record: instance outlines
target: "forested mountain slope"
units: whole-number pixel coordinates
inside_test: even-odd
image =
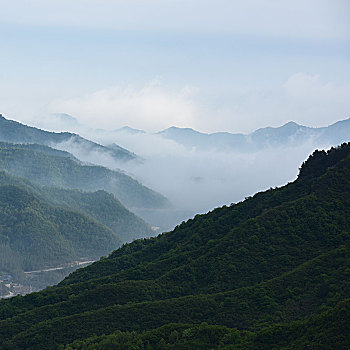
[[[1,185],[0,190],[0,214],[1,268],[2,272],[14,273],[14,267],[20,270],[28,271],[75,260],[83,257],[95,259],[105,254],[113,247],[118,247],[121,243],[120,238],[108,228],[87,216],[71,210],[51,206],[19,186],[11,185]]]
[[[35,183],[45,186],[51,186],[89,191],[104,190],[113,194],[126,206],[130,208],[136,207],[147,208],[157,208],[162,207],[168,204],[167,200],[161,195],[144,186],[129,176],[121,172],[112,170],[99,166],[95,166],[83,165],[66,152],[58,151],[45,146],[20,145],[5,143],[0,143],[0,169],[5,170],[14,175],[25,178]]]
[[[130,242],[135,239],[152,236],[153,232],[150,225],[124,207],[120,201],[115,198],[115,196],[105,191],[101,190],[94,192],[84,192],[77,190],[68,190],[51,187],[46,187],[42,189],[42,191],[47,199],[52,201],[52,203],[76,210],[92,217],[109,228],[116,233],[123,243]]]
[[[350,299],[347,299],[336,307],[305,319],[305,320],[292,322],[288,324],[277,324],[254,333],[242,331],[218,325],[198,324],[169,324],[152,330],[140,332],[125,332],[117,331],[109,335],[95,336],[83,341],[77,341],[59,349],[74,350],[102,350],[108,348],[119,350],[142,350],[146,349],[165,350],[191,350],[195,349],[208,350],[216,349],[225,350],[264,350],[279,349],[284,350],[311,349],[324,350],[328,349],[347,350],[349,342],[348,338],[350,317]]]
[[[66,189],[61,188],[35,185],[28,180],[11,175],[4,171],[0,171],[0,185],[14,185],[22,187],[33,194],[38,198],[52,205],[61,207],[78,212],[91,217],[110,228],[120,239],[123,243],[131,241],[135,239],[150,236],[153,232],[150,226],[141,219],[125,208],[113,195],[102,190],[94,192],[85,192],[80,190]]]
[[[241,203],[216,209],[205,215],[199,215],[174,229],[155,238],[134,241],[113,252],[110,256],[72,274],[56,287],[23,297],[17,297],[0,303],[0,349],[50,349],[77,341],[66,348],[102,348],[108,343],[116,349],[297,349],[311,348],[324,349],[347,349],[350,345],[350,339],[343,334],[348,330],[350,283],[350,143],[327,152],[317,151],[302,165],[298,180],[283,187],[257,194]]]

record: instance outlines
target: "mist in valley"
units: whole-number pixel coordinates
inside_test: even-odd
[[[316,148],[330,148],[329,144],[319,142],[311,137],[298,145],[291,146],[269,147],[253,152],[209,150],[194,147],[189,148],[172,140],[167,139],[156,133],[136,132],[131,132],[127,128],[116,131],[108,131],[85,129],[81,127],[79,133],[83,136],[105,145],[116,144],[133,152],[139,156],[137,160],[125,162],[117,162],[106,154],[94,153],[85,153],[83,149],[71,148],[68,142],[60,145],[61,149],[65,149],[76,155],[79,159],[111,168],[121,170],[135,178],[143,184],[166,196],[171,203],[170,207],[156,211],[151,211],[141,208],[136,209],[135,213],[146,219],[150,224],[160,226],[161,230],[169,230],[179,223],[199,213],[205,213],[217,207],[241,201],[257,192],[284,185],[297,177],[299,167]]]

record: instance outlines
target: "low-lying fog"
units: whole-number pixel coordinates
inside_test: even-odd
[[[166,196],[173,203],[172,214],[163,212],[158,213],[163,219],[150,217],[149,221],[158,221],[165,230],[198,213],[204,213],[216,207],[241,201],[246,197],[271,187],[281,186],[295,179],[302,163],[316,147],[327,149],[328,145],[315,145],[312,140],[297,147],[268,148],[254,153],[245,153],[210,151],[203,151],[195,148],[187,149],[182,145],[156,134],[121,132],[101,132],[94,133],[81,131],[82,136],[106,145],[115,143],[135,153],[143,158],[142,162],[138,161],[118,164],[104,155],[84,155],[76,149],[74,153],[80,158],[112,168],[119,168],[132,175],[144,184]],[[69,149],[69,144],[63,148]]]

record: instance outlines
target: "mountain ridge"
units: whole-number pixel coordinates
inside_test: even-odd
[[[64,208],[78,212],[91,217],[108,227],[119,237],[123,243],[132,241],[133,239],[150,236],[153,232],[151,228],[148,224],[124,207],[121,202],[110,193],[100,190],[93,192],[87,192],[79,190],[61,188],[36,185],[29,180],[11,175],[5,171],[0,170],[0,185],[14,185],[23,188],[37,197],[51,205]]]
[[[86,257],[90,259],[95,259],[106,253],[112,246],[117,247],[122,244],[121,239],[109,228],[83,213],[74,211],[70,208],[56,207],[39,198],[22,186],[11,184],[5,185],[0,185],[1,235],[1,253],[6,256],[11,252],[12,256],[10,261],[1,261],[1,272],[13,273],[17,282],[22,280],[21,271],[34,270],[49,265],[62,264]],[[10,268],[13,262],[17,265],[16,271]]]
[[[136,180],[122,172],[95,165],[87,165],[73,158],[66,152],[55,150],[47,146],[37,146],[22,144],[19,145],[0,142],[0,168],[16,176],[23,177],[41,185],[84,190],[88,191],[105,190],[114,194],[127,208],[138,207],[158,208],[168,203],[165,197],[150,189],[144,186]]]
[[[20,123],[16,121],[7,119],[0,113],[0,141],[15,143],[34,143],[49,146],[55,148],[59,147],[68,150],[67,146],[74,151],[76,147],[79,151],[79,155],[83,152],[88,154],[92,152],[95,153],[100,153],[110,157],[116,161],[123,161],[137,160],[138,158],[135,154],[119,146],[116,148],[110,148],[84,138],[75,133],[65,132],[61,132],[59,133],[47,131]]]
[[[173,126],[156,133],[156,135],[172,140],[181,144],[188,148],[194,147],[199,150],[236,151],[251,152],[259,150],[262,148],[277,146],[291,146],[310,141],[318,142],[323,145],[327,144],[334,145],[349,141],[350,129],[350,118],[333,123],[326,127],[311,127],[300,125],[293,121],[288,122],[281,126],[277,127],[266,127],[258,129],[253,132],[248,134],[225,132],[205,133],[199,132],[191,128],[182,128]]]
[[[277,336],[266,341],[272,349],[274,343],[283,344],[283,334],[277,333],[282,322],[286,331],[296,335],[296,341],[307,345],[309,337],[320,341],[321,335],[312,328],[312,318],[324,329],[325,315],[336,315],[339,310],[349,311],[347,299],[350,292],[349,272],[350,268],[350,143],[326,151],[315,151],[302,165],[298,179],[288,185],[256,194],[240,203],[215,209],[207,214],[198,215],[176,227],[172,232],[162,234],[155,238],[138,240],[124,246],[86,268],[77,270],[58,285],[39,293],[0,302],[0,349],[13,349],[25,346],[29,349],[48,349],[60,346],[79,349],[95,334],[96,348],[103,348],[102,334],[110,335],[111,344],[118,345],[118,333],[135,331],[134,336],[147,332],[159,341],[154,349],[175,349],[172,345],[178,339],[176,335],[161,341],[158,328],[174,330],[174,324],[193,330],[202,327],[207,332],[220,333],[216,326],[230,327],[229,333],[242,335],[239,345],[234,338],[226,338],[225,344],[220,336],[214,345],[204,347],[198,345],[202,337],[197,333],[191,338],[180,338],[193,343],[183,349],[227,349],[252,348],[271,332]],[[346,322],[340,328],[335,321],[326,327],[334,332],[332,339],[344,329]],[[296,332],[300,324],[309,325],[307,340]],[[350,339],[345,340],[343,349],[349,346]],[[67,345],[75,341],[81,341],[73,345]],[[133,349],[125,345],[123,349]]]

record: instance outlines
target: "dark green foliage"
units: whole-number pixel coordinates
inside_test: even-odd
[[[241,335],[239,331],[235,329],[230,329],[223,326],[214,326],[203,323],[199,325],[179,324],[170,324],[153,330],[140,333],[138,332],[122,332],[118,331],[110,335],[106,336],[92,337],[85,341],[78,341],[61,349],[71,350],[94,349],[105,349],[107,348],[125,350],[131,349],[138,350],[154,349],[165,350],[186,350],[199,349],[204,350],[223,349],[226,344],[241,343]]]
[[[71,343],[67,348],[86,349],[114,348],[133,349],[347,349],[349,345],[349,310],[350,276],[350,143],[319,157],[318,152],[306,162],[297,181],[281,188],[260,193],[239,204],[216,209],[205,215],[200,215],[178,226],[174,231],[149,239],[141,239],[125,245],[111,254],[86,268],[76,271],[58,285],[41,292],[0,302],[0,337],[3,349],[51,349]]]
[[[83,341],[77,341],[59,349],[74,350],[114,349],[127,350],[144,350],[148,349],[177,350],[207,349],[234,350],[268,350],[272,349],[295,350],[313,349],[322,350],[330,349],[343,350],[349,349],[350,343],[350,299],[346,299],[334,308],[315,316],[309,317],[304,320],[285,324],[274,325],[255,333],[243,332],[225,327],[205,324],[196,325],[178,324],[170,324],[150,331],[140,332],[124,332],[118,331],[110,335],[96,336]]]
[[[113,195],[103,191],[92,193],[84,192],[77,190],[69,190],[35,185],[27,180],[13,176],[4,171],[0,171],[0,188],[5,189],[9,185],[18,190],[9,196],[2,190],[0,198],[2,207],[6,207],[6,214],[0,216],[0,220],[8,222],[0,227],[0,274],[10,273],[15,276],[15,281],[38,288],[42,288],[49,284],[57,283],[74,269],[70,267],[51,272],[25,276],[22,270],[40,270],[48,266],[52,267],[76,260],[77,258],[94,259],[106,254],[123,242],[130,241],[141,236],[148,236],[153,230],[142,220],[126,209]],[[61,216],[53,215],[45,216],[41,215],[43,210],[45,211],[53,206],[63,209],[65,220],[70,227],[61,224],[59,228],[70,235],[80,229],[87,230],[76,224],[73,218],[83,216],[87,222],[94,222],[96,229],[92,228],[91,234],[96,236],[94,241],[85,245],[84,240],[75,242],[75,247],[71,246],[72,242],[70,236],[67,241],[61,234],[57,239],[57,221],[61,220]],[[28,213],[25,220],[18,212],[18,205],[13,205],[13,200],[17,200],[19,204],[26,204]],[[28,237],[36,242],[36,249],[23,237],[22,230],[25,230]],[[15,225],[9,225],[8,216],[13,217],[14,222],[21,222],[22,231]],[[11,241],[9,234],[13,231],[21,234],[15,242]],[[30,198],[35,200],[24,203],[23,193],[27,193]],[[109,227],[114,233],[109,232],[106,237],[106,228],[99,224]],[[95,239],[102,231],[105,238]],[[40,209],[35,211],[38,200],[40,204]],[[33,210],[28,210],[33,202]],[[38,210],[41,214],[38,220]],[[44,230],[45,234],[38,234]]]
[[[76,210],[92,217],[105,225],[118,235],[123,242],[130,242],[137,238],[150,236],[153,233],[151,227],[141,219],[125,208],[115,197],[115,196],[102,190],[94,192],[84,192],[77,190],[68,190],[49,187],[45,187],[40,191],[44,194],[48,201],[52,201],[53,204],[59,205]]]
[[[309,156],[308,160],[301,165],[299,177],[316,177],[321,175],[325,173],[327,169],[331,167],[336,165],[340,160],[347,156],[348,149],[347,151],[348,146],[344,143],[341,147],[336,148],[332,147],[329,151],[320,150],[315,150],[313,154]]]
[[[254,334],[248,334],[239,345],[227,347],[228,349],[241,350],[253,350],[257,349],[264,350],[276,349],[291,350],[303,350],[307,349],[328,350],[348,350],[350,345],[350,299],[346,299],[335,307],[317,315],[313,315],[303,320],[292,322],[288,324],[279,324],[271,326]]]
[[[84,257],[95,259],[106,253],[113,247],[117,247],[121,244],[120,240],[111,230],[85,215],[65,209],[51,206],[19,186],[8,185],[0,187],[0,225],[1,255],[6,256],[6,260],[2,258],[2,268],[13,273],[13,265],[19,270],[29,271],[52,265],[60,264]]]

